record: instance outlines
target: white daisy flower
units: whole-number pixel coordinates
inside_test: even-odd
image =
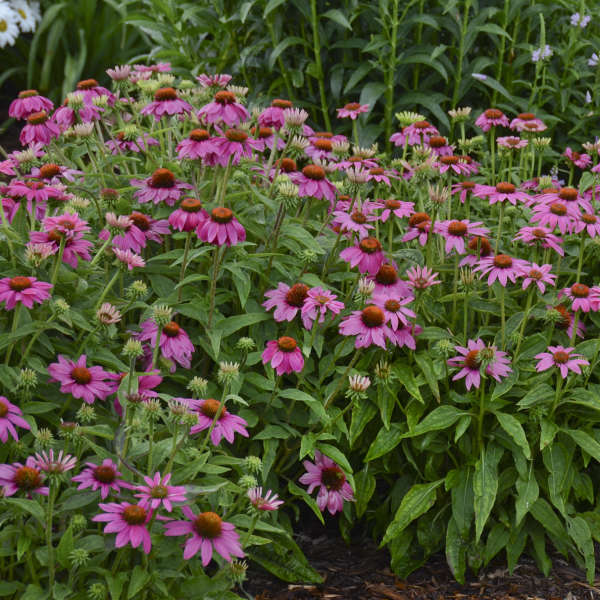
[[[18,27],[17,14],[9,5],[4,2],[0,2],[0,48],[4,48],[7,44],[13,46],[20,32]]]
[[[36,25],[41,19],[39,2],[29,2],[26,0],[12,0],[12,7],[17,16],[17,22],[22,32],[34,32]]]

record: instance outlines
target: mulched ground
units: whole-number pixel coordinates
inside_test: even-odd
[[[311,564],[326,580],[320,585],[305,585],[289,584],[276,580],[264,571],[250,569],[245,590],[256,600],[308,600],[317,599],[338,600],[342,599],[363,600],[488,600],[600,600],[600,580],[593,586],[586,583],[585,574],[567,563],[559,557],[554,558],[554,569],[549,577],[543,577],[533,561],[523,557],[511,576],[505,568],[496,566],[483,571],[477,577],[471,576],[463,586],[454,580],[443,555],[436,556],[424,567],[416,571],[405,580],[401,580],[390,571],[388,554],[370,541],[349,547],[340,539],[330,533],[312,539],[302,536],[298,541]]]

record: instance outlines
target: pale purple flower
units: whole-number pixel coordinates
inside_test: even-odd
[[[548,204],[544,203],[537,204],[533,208],[533,214],[530,220],[533,223],[538,223],[542,226],[548,226],[553,230],[558,227],[561,234],[572,233],[581,214],[576,204],[568,204],[556,201]]]
[[[6,497],[12,496],[19,491],[24,491],[29,498],[33,492],[47,497],[49,490],[48,486],[43,486],[43,476],[38,468],[34,457],[29,456],[24,465],[20,463],[4,464],[0,464],[0,490],[3,490],[3,495]]]
[[[196,77],[196,78],[202,87],[214,87],[225,88],[232,78],[232,76],[228,74],[218,74],[210,75],[203,73]]]
[[[51,100],[41,95],[34,89],[19,92],[18,97],[11,102],[8,112],[9,117],[21,120],[26,119],[29,115],[43,111],[49,114],[53,110],[54,106]]]
[[[301,314],[303,325],[307,330],[311,330],[314,325],[315,319],[320,324],[324,322],[326,314],[329,312],[332,318],[345,308],[343,302],[336,300],[337,296],[330,291],[320,287],[316,287],[309,290],[301,308]]]
[[[390,340],[394,344],[396,344],[392,329],[388,325],[389,318],[381,307],[371,304],[360,310],[354,311],[343,319],[339,326],[339,331],[341,335],[348,336],[356,336],[355,343],[356,348],[368,347],[372,345],[376,345],[386,350],[386,340]]]
[[[149,510],[156,510],[162,506],[168,512],[172,512],[173,508],[173,503],[186,502],[185,487],[168,485],[171,478],[171,473],[161,476],[160,472],[156,472],[153,477],[143,476],[146,485],[139,485],[134,488],[138,493],[133,494],[140,499],[139,504],[142,508]]]
[[[217,207],[212,209],[209,217],[200,223],[196,231],[199,238],[203,241],[218,246],[225,245],[230,247],[246,240],[246,232],[244,228],[235,217],[231,209],[224,207]]]
[[[581,283],[574,283],[571,287],[562,289],[558,295],[559,298],[565,296],[572,301],[572,310],[575,311],[580,310],[586,313],[590,311],[595,312],[600,310],[599,296],[600,294],[600,287],[596,286],[590,287]]]
[[[267,341],[266,347],[262,354],[262,362],[265,366],[268,362],[272,368],[276,370],[277,375],[289,374],[293,372],[301,372],[304,367],[304,359],[295,339],[288,336],[283,336],[275,340]]]
[[[380,199],[373,202],[372,206],[377,209],[383,209],[379,218],[382,223],[386,222],[392,214],[398,218],[410,217],[414,212],[414,202],[403,201],[392,198],[389,198],[385,200]]]
[[[489,131],[493,127],[501,126],[504,127],[509,127],[509,121],[505,114],[500,110],[496,108],[487,108],[476,120],[474,124],[485,132]]]
[[[131,271],[135,268],[143,268],[146,264],[143,258],[139,255],[134,253],[130,250],[122,250],[118,248],[114,248],[113,251],[117,259]]]
[[[53,286],[48,283],[39,281],[34,277],[17,276],[10,278],[4,278],[0,280],[0,303],[5,301],[5,310],[12,310],[18,302],[30,309],[33,308],[34,303],[41,304],[50,297],[49,291]]]
[[[468,220],[451,220],[449,221],[437,221],[434,226],[434,232],[443,236],[446,240],[445,247],[445,252],[449,255],[454,248],[458,254],[464,254],[465,250],[465,236],[479,236],[486,237],[490,232],[488,228],[482,226],[483,222],[471,222]]]
[[[149,554],[152,546],[150,534],[147,527],[152,515],[152,511],[148,511],[140,505],[133,505],[127,502],[119,503],[100,503],[99,507],[105,512],[93,517],[91,521],[98,522],[106,522],[104,529],[104,533],[116,533],[115,544],[116,549],[122,547],[129,543],[135,548],[142,545],[145,554]]]
[[[162,356],[179,364],[188,370],[191,366],[191,357],[195,350],[186,331],[175,322],[171,321],[162,328],[159,343],[159,348]],[[155,349],[158,329],[157,324],[151,320],[146,320],[140,324],[141,331],[138,335],[138,339],[143,342],[149,342],[152,349]]]
[[[274,317],[275,321],[279,322],[284,321],[292,321],[300,310],[302,309],[309,293],[309,287],[302,283],[296,283],[291,287],[281,281],[276,289],[267,291],[264,296],[268,299],[262,305],[267,311],[275,307]]]
[[[228,443],[233,443],[235,434],[237,433],[244,437],[249,437],[246,427],[247,423],[242,417],[230,413],[222,403],[213,398],[196,401],[193,406],[195,412],[198,418],[198,423],[190,428],[191,435],[210,429],[214,421],[215,424],[210,434],[211,441],[214,446],[218,446],[223,437]],[[219,417],[215,420],[218,413]]]
[[[497,254],[499,255],[485,257],[480,259],[473,271],[481,273],[480,278],[488,274],[488,285],[492,285],[497,279],[505,288],[509,279],[514,284],[521,271],[529,264],[525,260],[511,257],[505,254]]]
[[[374,276],[385,261],[385,257],[382,248],[381,244],[376,238],[370,237],[366,237],[360,241],[357,245],[345,249],[340,252],[340,258],[346,262],[353,268],[358,266],[358,270],[362,273],[367,273]]]
[[[278,499],[278,494],[274,494],[271,490],[267,490],[263,497],[263,487],[255,487],[248,490],[247,494],[251,504],[258,510],[263,511],[276,511],[284,502]]]
[[[357,119],[361,113],[365,113],[369,111],[369,104],[362,105],[356,102],[346,104],[343,108],[337,108],[337,118],[349,118],[353,120]]]
[[[175,230],[189,232],[196,230],[206,220],[210,218],[206,210],[202,207],[202,203],[196,198],[189,197],[183,199],[180,204],[178,209],[174,210],[168,217],[168,222]]]
[[[235,94],[230,91],[222,90],[215,93],[213,101],[202,107],[198,112],[198,118],[205,119],[207,123],[211,124],[216,123],[223,123],[230,127],[234,127],[249,118],[249,114],[246,108],[241,104],[237,102]]]
[[[77,459],[71,455],[64,453],[61,449],[56,455],[53,449],[51,449],[47,452],[43,451],[34,455],[37,468],[47,473],[58,474],[72,470],[77,465]]]
[[[82,399],[89,404],[93,404],[96,399],[103,400],[114,391],[109,381],[113,375],[103,370],[101,366],[86,366],[86,354],[81,355],[76,361],[70,360],[59,354],[57,363],[50,364],[47,369],[51,377],[50,382],[57,382],[61,384],[60,391],[65,394],[70,393],[74,398]]]
[[[29,424],[22,416],[22,412],[20,408],[13,404],[4,396],[0,396],[0,440],[5,444],[8,440],[8,434],[10,434],[15,441],[18,441],[18,437],[15,426],[28,430],[32,429]]]
[[[501,182],[494,186],[476,184],[472,193],[474,197],[488,197],[490,206],[500,201],[501,202],[509,201],[512,205],[517,205],[517,200],[527,204],[531,201],[531,197],[527,194],[517,189],[515,185],[509,182]]]
[[[193,186],[184,182],[176,180],[175,176],[170,170],[163,168],[159,168],[148,178],[144,180],[132,179],[129,184],[139,189],[133,193],[139,203],[153,202],[155,205],[164,202],[169,206],[173,206],[181,197],[185,190],[193,189]]]
[[[536,284],[541,294],[545,294],[545,284],[553,286],[555,285],[556,274],[551,274],[552,264],[539,265],[535,263],[532,263],[523,268],[521,275],[523,278],[522,290],[528,288],[530,284]]]
[[[439,132],[437,128],[426,121],[418,121],[403,128],[401,132],[397,132],[390,137],[390,141],[394,143],[397,146],[403,146],[407,144],[411,146],[419,144],[426,144],[432,136],[438,136]]]
[[[94,491],[99,489],[101,493],[101,498],[104,499],[112,492],[118,494],[122,488],[130,489],[132,486],[122,479],[122,474],[118,471],[117,466],[110,458],[107,458],[99,465],[90,462],[86,463],[86,468],[78,475],[72,478],[73,482],[79,483],[78,490],[90,488]]]
[[[544,227],[531,227],[527,226],[520,229],[514,239],[516,241],[521,241],[530,246],[538,244],[543,248],[550,248],[557,252],[559,255],[564,256],[564,251],[561,246],[563,242],[562,238],[559,237],[552,233],[552,230]]]
[[[536,370],[539,372],[555,367],[559,369],[564,380],[568,375],[570,370],[577,374],[581,374],[581,366],[586,366],[590,364],[587,360],[583,358],[581,354],[573,353],[574,347],[552,346],[548,346],[548,352],[539,353],[534,357],[539,361],[536,366]]]
[[[485,374],[492,377],[499,382],[511,372],[510,361],[506,352],[497,350],[496,346],[486,346],[482,339],[475,340],[468,340],[467,347],[454,346],[459,355],[448,360],[448,366],[460,368],[459,372],[455,374],[452,380],[455,381],[464,377],[467,390],[470,390],[472,386],[479,389],[481,382],[481,370],[483,359],[486,363],[485,370]]]
[[[304,197],[309,196],[318,199],[326,199],[331,203],[335,203],[337,189],[326,177],[325,171],[321,166],[310,164],[303,168],[301,172],[291,174],[290,177],[293,183],[299,186],[298,193],[300,197]]]
[[[30,114],[27,118],[27,124],[21,131],[19,139],[23,146],[37,142],[43,144],[44,146],[49,144],[51,140],[60,136],[60,130],[57,124],[50,120],[47,112],[44,110]]]
[[[157,90],[154,95],[154,101],[142,108],[139,114],[146,115],[153,115],[157,122],[164,116],[170,117],[175,116],[183,116],[191,113],[192,107],[188,102],[184,101],[179,98],[175,89],[170,87],[166,87]]]
[[[510,129],[520,132],[524,131],[527,132],[540,132],[546,130],[547,127],[542,120],[538,118],[532,113],[520,113],[510,123]]]
[[[573,151],[568,145],[563,155],[573,164],[581,169],[585,169],[592,164],[592,159],[590,155],[585,153],[581,153]]]
[[[398,294],[392,296],[385,294],[373,295],[371,300],[373,304],[381,309],[384,313],[386,325],[388,323],[393,332],[405,325],[409,325],[410,319],[415,319],[416,315],[411,309],[406,306],[414,300],[412,296],[404,297]]]
[[[415,266],[405,271],[408,278],[407,284],[414,290],[418,289],[422,290],[434,285],[442,283],[437,278],[439,274],[428,267]]]

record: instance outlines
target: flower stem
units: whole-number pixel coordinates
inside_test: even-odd
[[[313,36],[313,48],[320,96],[321,106],[325,126],[327,131],[331,131],[331,125],[328,112],[328,106],[324,84],[324,78],[321,57],[321,50],[318,27],[317,4],[317,0],[310,0],[311,10],[311,24]]]
[[[505,347],[505,290],[504,286],[501,286],[501,347],[503,351]]]
[[[21,302],[17,302],[14,310],[13,317],[13,321],[10,334],[14,335],[17,329],[20,315]],[[5,365],[9,365],[10,360],[13,348],[16,342],[17,341],[13,341],[9,347],[6,354]]]
[[[62,237],[60,242],[59,251],[56,259],[52,276],[51,281],[53,288],[57,279],[59,270],[63,255],[66,242],[66,238]]]
[[[214,310],[216,289],[216,285],[218,276],[219,268],[219,254],[220,250],[219,246],[215,246],[213,258],[213,264],[211,282],[210,290],[209,295],[210,300],[209,303],[209,313],[208,318],[207,329],[211,328]]]
[[[556,388],[555,395],[552,406],[550,416],[551,420],[558,405],[558,404],[563,383],[563,379],[558,370],[557,372],[557,383]]]
[[[193,232],[189,231],[187,235],[185,243],[185,247],[179,277],[179,285],[183,280],[187,264],[188,257],[191,244],[191,237]],[[183,291],[183,287],[179,287],[178,296],[178,301],[181,301]]]
[[[358,360],[361,354],[362,348],[356,348],[354,355],[341,378],[339,379],[337,384],[334,390],[324,404],[324,408],[326,411],[336,397],[339,391],[346,379],[350,371],[354,366]]]
[[[497,232],[497,236],[495,250],[495,254],[498,254],[499,244],[500,244],[503,226],[504,208],[504,201],[501,201],[499,209],[499,216]]]
[[[104,300],[115,283],[120,273],[120,269],[117,269],[112,278],[109,282],[105,287],[100,297],[95,306],[94,312],[96,312],[102,304]]]
[[[478,442],[479,454],[481,454],[483,450],[483,423],[485,412],[485,380],[482,379],[480,392],[479,411],[478,425],[477,436]]]
[[[529,290],[525,309],[523,318],[519,332],[519,335],[516,349],[514,353],[514,361],[516,362],[522,342],[523,338],[524,331],[526,326],[531,306],[534,290],[534,286],[532,285]]]
[[[47,512],[46,535],[46,542],[48,550],[49,589],[51,596],[54,589],[55,573],[54,550],[52,543],[52,535],[53,513],[55,497],[55,493],[58,482],[56,481],[51,481],[49,492]]]
[[[162,326],[157,324],[157,332],[155,340],[155,344],[153,349],[152,364],[152,369],[155,369],[160,349],[160,341],[162,333]]]
[[[255,529],[259,516],[259,515],[258,511],[256,511],[253,517],[249,528],[241,544],[242,547],[246,547]]]

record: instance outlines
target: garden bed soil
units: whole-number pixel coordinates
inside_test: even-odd
[[[548,577],[543,576],[533,561],[523,555],[512,574],[500,564],[488,567],[477,576],[469,575],[464,586],[454,580],[443,555],[436,555],[424,566],[403,580],[394,575],[389,568],[389,554],[384,550],[379,550],[371,540],[348,547],[342,539],[329,535],[311,538],[302,535],[297,538],[310,563],[324,578],[324,583],[319,585],[288,584],[275,579],[269,574],[254,567],[250,569],[245,590],[256,600],[447,600],[593,600],[600,599],[600,580],[590,586],[586,581],[584,572],[570,565],[559,556],[553,556],[554,569]]]

